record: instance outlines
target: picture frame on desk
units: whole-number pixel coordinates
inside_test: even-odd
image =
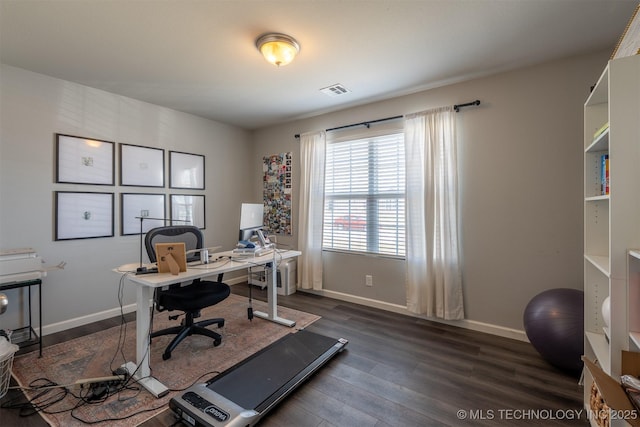
[[[56,183],[86,184],[99,185],[114,185],[115,143],[108,141],[61,134],[56,134]]]
[[[169,151],[169,164],[170,174],[169,187],[175,189],[184,189],[205,190],[205,155],[193,154],[175,151]]]
[[[81,239],[110,237],[114,237],[114,193],[89,192],[55,191],[55,224],[54,241]]]
[[[170,199],[171,225],[194,225],[201,229],[206,229],[205,203],[205,195],[171,194]]]
[[[135,193],[121,193],[120,208],[121,206],[121,235],[138,235],[142,232],[143,234],[153,228],[166,225],[165,194]]]
[[[120,160],[120,185],[125,186],[158,187],[165,188],[165,149],[146,147],[121,143],[119,144]]]

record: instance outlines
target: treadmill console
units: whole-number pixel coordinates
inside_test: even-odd
[[[247,410],[220,396],[212,393],[207,387],[205,383],[194,385],[182,394],[172,398],[169,404],[170,409],[179,416],[183,423],[196,427],[224,426],[228,427],[253,425],[259,418],[259,414],[255,411]],[[215,404],[211,402],[215,400]]]
[[[182,396],[182,399],[192,405],[197,409],[201,410],[205,414],[211,417],[218,422],[223,423],[229,419],[230,414],[212,404],[193,391],[189,391]]]

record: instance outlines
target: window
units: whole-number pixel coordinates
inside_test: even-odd
[[[323,233],[323,249],[340,250],[398,256],[405,256],[405,176],[404,137],[403,133],[395,133],[386,135],[327,144],[326,160],[324,216]]]

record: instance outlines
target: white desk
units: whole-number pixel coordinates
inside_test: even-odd
[[[286,250],[274,250],[273,253],[258,257],[252,257],[241,260],[231,260],[227,258],[207,264],[192,264],[188,265],[187,271],[174,276],[170,273],[162,273],[138,275],[134,273],[128,274],[127,278],[137,286],[136,301],[137,305],[136,322],[136,363],[128,362],[123,366],[131,373],[135,373],[134,377],[143,386],[156,397],[162,397],[168,392],[167,388],[150,374],[149,356],[150,344],[149,339],[151,314],[150,309],[150,302],[153,297],[154,289],[223,273],[246,269],[252,266],[273,263],[271,284],[268,288],[268,313],[254,311],[255,316],[282,324],[291,327],[295,325],[294,321],[282,318],[277,315],[277,265],[279,261],[301,255],[300,251]],[[212,257],[221,256],[230,256],[232,252],[214,253]],[[122,272],[122,267],[114,271]]]

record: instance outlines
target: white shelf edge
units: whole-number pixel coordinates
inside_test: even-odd
[[[607,128],[593,140],[591,144],[585,149],[585,152],[597,152],[608,151],[609,141],[609,128]]]
[[[605,256],[592,255],[584,254],[584,258],[588,261],[606,276],[609,277],[610,274],[609,269],[609,257]]]
[[[588,107],[608,102],[608,85],[609,65],[607,65],[601,74],[597,82],[592,91],[585,102],[584,106]]]
[[[598,201],[606,200],[610,200],[610,194],[606,194],[608,195],[603,195],[591,196],[585,197],[585,201],[587,202]]]
[[[629,249],[628,253],[629,255],[630,256],[637,259],[640,259],[640,249]]]
[[[585,334],[588,342],[592,349],[599,364],[605,371],[609,369],[610,363],[609,345],[604,334],[601,334],[587,331]]]

